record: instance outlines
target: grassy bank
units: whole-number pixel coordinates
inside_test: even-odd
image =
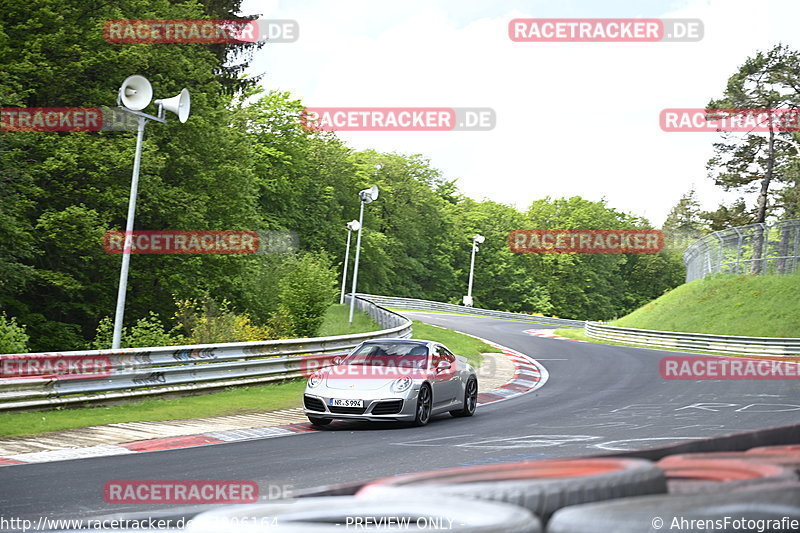
[[[680,286],[628,315],[609,324],[624,327],[730,335],[776,337],[800,337],[800,272],[792,275],[748,276],[720,275],[694,281]]]
[[[728,335],[766,337],[800,337],[800,273],[792,275],[750,276],[718,275],[682,285],[624,317],[608,323],[615,326],[666,331],[676,331]],[[583,341],[625,346],[638,346],[633,344],[597,340],[586,336],[582,328],[562,328],[554,331],[558,335]],[[676,350],[696,352],[698,350]]]

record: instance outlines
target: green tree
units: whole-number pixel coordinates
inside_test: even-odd
[[[279,315],[282,323],[289,327],[292,335],[300,337],[314,337],[323,321],[323,314],[333,302],[337,293],[336,286],[337,276],[327,256],[307,253],[287,261],[284,274],[279,283]]]
[[[741,190],[755,187],[758,191],[753,217],[755,223],[764,223],[775,205],[770,206],[770,199],[776,193],[769,191],[787,180],[787,170],[800,155],[800,146],[791,133],[778,128],[770,121],[767,134],[751,133],[740,136],[729,134],[723,135],[723,141],[714,144],[715,154],[708,164],[709,174],[717,184],[728,190]],[[800,54],[784,45],[778,45],[766,52],[759,51],[754,57],[748,58],[735,74],[730,77],[722,98],[710,102],[706,108],[710,111],[717,109],[734,109],[746,114],[753,109],[786,111],[800,108]],[[753,259],[760,259],[764,244],[763,229],[756,228],[753,241]],[[751,273],[759,273],[762,266],[761,261],[754,260],[751,269]]]
[[[166,0],[134,0],[123,5],[80,1],[8,0],[0,11],[0,93],[4,105],[64,107],[112,105],[120,82],[132,73],[144,74],[153,84],[156,95],[170,96],[185,86],[192,92],[192,115],[187,123],[150,124],[146,132],[135,229],[266,229],[258,204],[247,133],[232,127],[230,99],[254,83],[239,76],[256,44],[129,45],[107,43],[103,36],[103,23],[110,19],[237,18],[240,1],[170,3]],[[0,304],[28,325],[32,347],[39,350],[80,348],[97,327],[98,319],[113,309],[118,276],[119,256],[103,257],[97,235],[105,230],[124,228],[134,146],[133,135],[120,132],[4,132],[0,132],[0,280]],[[171,293],[190,298],[208,290],[225,294],[238,304],[243,303],[241,279],[260,262],[254,258],[210,256],[134,256],[132,263],[126,317],[146,316],[152,310],[165,320],[171,312]]]
[[[28,350],[27,346],[29,338],[25,331],[24,326],[18,325],[14,317],[8,318],[3,312],[0,316],[0,354],[26,353]]]
[[[703,212],[699,215],[707,222],[709,230],[713,232],[719,231],[727,228],[748,225],[753,223],[753,216],[747,207],[744,198],[739,198],[730,205],[720,204],[716,210],[712,211]]]
[[[716,183],[727,190],[746,188],[758,182],[758,196],[754,213],[754,221],[758,223],[765,221],[769,211],[770,186],[775,181],[782,182],[786,165],[800,154],[800,147],[790,132],[783,131],[770,122],[767,134],[749,133],[742,137],[735,135],[724,135],[722,141],[714,144],[715,155],[708,163],[709,173]],[[800,54],[784,45],[778,45],[765,52],[759,51],[754,57],[748,58],[735,74],[730,77],[722,97],[709,102],[707,109],[710,113],[717,109],[735,109],[745,114],[750,110],[789,110],[800,108]]]
[[[707,228],[701,216],[701,212],[694,187],[689,192],[681,196],[680,200],[670,211],[662,226],[662,230],[665,236],[666,246],[672,251],[681,253],[689,245],[707,233]]]

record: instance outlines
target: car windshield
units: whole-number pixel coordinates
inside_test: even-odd
[[[387,342],[385,343],[366,343],[344,359],[342,364],[353,365],[388,366],[418,368],[425,368],[428,356],[428,350],[426,345],[414,343],[399,343]]]

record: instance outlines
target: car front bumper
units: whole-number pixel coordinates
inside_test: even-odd
[[[318,394],[306,391],[304,395],[304,412],[307,417],[325,419],[340,419],[382,421],[394,421],[413,420],[416,416],[416,406],[417,390],[413,390],[409,396],[399,395],[392,397],[384,397],[371,399],[367,398],[349,398],[363,400],[364,404],[363,408],[339,407],[332,406],[330,400],[334,398],[341,399],[347,396],[336,393],[336,396],[326,396],[332,391],[325,391]]]

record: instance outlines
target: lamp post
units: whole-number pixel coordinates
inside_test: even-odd
[[[472,290],[474,275],[475,256],[478,249],[478,245],[483,243],[485,241],[485,237],[481,235],[475,235],[472,239],[472,246],[470,270],[467,295],[463,299],[465,306],[473,306]]]
[[[357,237],[355,258],[349,315],[349,323],[353,322],[355,298],[357,283],[360,254],[361,235],[363,227],[364,205],[370,203],[378,198],[379,192],[377,185],[373,185],[370,189],[366,189],[359,192],[359,196],[361,201],[360,208],[359,225]]]
[[[139,178],[142,146],[145,125],[149,119],[161,123],[166,123],[165,109],[178,115],[179,121],[185,123],[190,113],[190,94],[185,88],[175,97],[154,101],[158,108],[157,117],[140,111],[149,105],[153,95],[152,86],[146,78],[138,75],[127,77],[118,91],[117,102],[121,110],[136,116],[138,121],[136,147],[128,209],[116,308],[112,344],[112,349],[120,349],[131,249],[131,245]]]
[[[356,231],[360,229],[361,224],[358,220],[354,220],[346,224],[348,230],[347,237],[346,252],[344,260],[343,276],[340,299],[340,304],[344,304],[344,297],[346,284],[348,264],[349,260],[349,253],[351,238],[352,231]]]

